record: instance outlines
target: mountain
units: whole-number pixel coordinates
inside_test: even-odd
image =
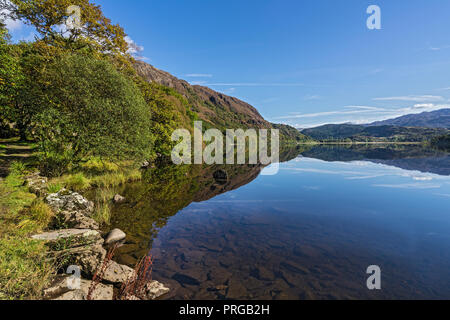
[[[429,112],[425,112],[418,114],[412,114],[393,119],[371,123],[369,126],[391,125],[395,126],[408,127],[415,127],[438,128],[445,128],[450,129],[450,109],[443,109],[435,111]]]
[[[275,125],[265,120],[255,108],[249,104],[234,97],[228,96],[203,86],[195,85],[190,85],[187,81],[179,79],[167,72],[158,69],[151,65],[141,61],[136,61],[135,68],[139,75],[149,82],[154,82],[174,90],[185,98],[191,107],[191,111],[195,112],[200,120],[204,121],[204,128],[216,128],[222,131],[226,129],[236,129],[240,128],[245,129],[251,128],[260,129],[280,129],[282,140],[297,141],[305,141],[309,139],[294,128],[284,125]]]
[[[313,128],[305,129],[300,132],[316,140],[337,140],[368,141],[374,141],[413,142],[417,142],[431,139],[437,136],[445,135],[450,131],[446,129],[432,128],[406,127],[402,127],[389,125],[371,126],[367,126],[344,124],[331,124]]]

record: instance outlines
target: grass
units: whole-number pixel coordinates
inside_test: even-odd
[[[45,229],[52,216],[51,210],[40,200],[36,200],[36,196],[28,192],[27,188],[23,187],[23,183],[21,166],[15,165],[11,167],[9,176],[0,180],[0,216],[1,220],[0,229],[0,299],[39,299],[42,294],[42,290],[50,283],[55,269],[52,261],[46,259],[48,252],[46,246],[41,242],[31,240],[29,236]]]
[[[116,164],[104,161],[99,161],[94,159],[87,162],[78,169],[80,171],[51,179],[48,185],[49,193],[55,193],[64,188],[78,192],[84,192],[89,190],[93,190],[93,200],[95,204],[94,208],[93,218],[101,225],[106,225],[110,224],[112,199],[115,194],[113,189],[126,183],[133,182],[141,180],[141,171],[134,166],[131,162],[127,162]]]

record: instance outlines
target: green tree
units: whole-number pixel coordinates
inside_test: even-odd
[[[103,14],[100,7],[92,3],[88,0],[0,0],[0,8],[8,8],[9,18],[22,20],[27,24],[34,26],[36,30],[45,42],[69,49],[76,50],[88,46],[102,53],[125,54],[128,49],[128,45],[125,39],[125,31],[118,25],[112,24],[110,19],[106,18]],[[72,6],[76,6],[80,8],[80,28],[67,29],[64,22],[75,13],[67,10]]]
[[[71,161],[76,162],[90,156],[96,156],[111,159],[132,159],[141,160],[150,157],[153,140],[151,132],[151,113],[139,90],[132,80],[128,79],[116,70],[113,65],[103,60],[98,60],[91,56],[68,54],[49,65],[42,73],[40,83],[48,84],[41,88],[46,108],[36,118],[36,133],[45,157],[51,160],[46,162],[51,163],[66,165],[65,159],[70,158]]]

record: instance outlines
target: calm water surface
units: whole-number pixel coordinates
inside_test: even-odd
[[[154,258],[153,278],[169,285],[172,290],[167,299],[392,299],[396,298],[417,299],[450,298],[450,155],[417,147],[393,146],[385,147],[355,146],[351,147],[314,147],[307,150],[295,150],[287,154],[278,174],[273,176],[259,175],[261,167],[251,166],[164,168],[148,173],[148,182],[130,184],[120,191],[128,201],[114,208],[112,227],[119,227],[128,234],[127,243],[119,249],[116,260],[131,266],[142,256],[151,253]],[[379,265],[382,272],[382,290],[368,291],[366,268],[371,265]]]

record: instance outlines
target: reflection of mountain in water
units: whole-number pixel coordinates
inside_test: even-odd
[[[148,249],[153,239],[157,237],[158,231],[167,224],[168,219],[193,202],[202,202],[224,193],[237,189],[251,182],[258,177],[264,166],[260,165],[223,165],[203,166],[199,165],[181,166],[172,166],[168,166],[148,169],[143,175],[143,181],[126,185],[122,190],[116,190],[126,198],[127,202],[114,207],[111,222],[112,226],[120,228],[127,233],[127,243],[119,249],[117,255],[121,263],[132,265],[135,260],[148,253]],[[298,147],[290,149],[281,150],[280,161],[288,161],[298,156],[304,149]]]
[[[445,152],[416,145],[322,145],[320,146],[315,146],[308,150],[302,153],[302,156],[327,161],[354,161],[361,160],[384,164],[401,168],[407,170],[414,170],[442,175],[450,175],[450,155]]]

